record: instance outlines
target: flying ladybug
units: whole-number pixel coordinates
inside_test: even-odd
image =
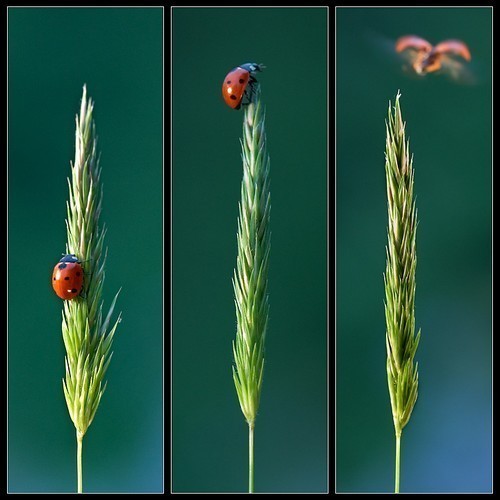
[[[463,41],[452,39],[443,41],[434,46],[426,40],[420,37],[413,35],[407,35],[399,38],[395,44],[395,50],[408,60],[412,68],[417,75],[424,75],[435,72],[443,72],[455,79],[459,79],[466,74],[465,68],[463,60],[468,62],[471,61],[471,54],[467,45]]]

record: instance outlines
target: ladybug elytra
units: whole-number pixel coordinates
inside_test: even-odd
[[[254,91],[254,86],[258,83],[254,76],[258,71],[262,71],[266,67],[262,64],[250,63],[245,63],[235,68],[228,73],[225,78],[222,87],[222,94],[226,104],[232,108],[238,110],[242,104],[249,104],[252,100],[252,95]]]
[[[73,299],[79,295],[82,289],[83,281],[83,269],[79,260],[74,254],[65,254],[54,268],[52,276],[52,285],[55,292],[61,299],[66,300]]]

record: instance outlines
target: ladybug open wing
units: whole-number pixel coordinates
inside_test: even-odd
[[[457,55],[461,57],[467,61],[471,61],[471,56],[470,51],[466,44],[458,40],[446,40],[436,45],[434,49],[436,53],[444,54],[449,55]]]
[[[426,40],[420,37],[413,35],[408,35],[400,37],[396,42],[395,47],[396,52],[402,52],[406,50],[430,52],[432,49],[432,45]]]
[[[471,85],[478,83],[477,68],[470,62],[472,58],[468,47],[463,41],[451,39],[441,42],[434,47],[434,51],[440,56],[442,71],[445,75],[458,84]]]

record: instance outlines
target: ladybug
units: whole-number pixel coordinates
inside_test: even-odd
[[[59,262],[54,268],[52,276],[52,285],[55,292],[61,299],[68,300],[73,299],[79,295],[82,289],[83,281],[83,269],[79,260],[74,254],[67,254],[62,257]]]
[[[262,71],[266,67],[262,64],[250,63],[246,63],[235,68],[228,73],[225,78],[222,87],[222,95],[227,105],[236,110],[240,109],[242,104],[249,104],[252,100],[252,95],[254,91],[254,86],[258,83],[254,76],[258,71]]]
[[[443,69],[454,77],[459,76],[462,66],[460,62],[450,56],[459,56],[466,61],[471,61],[471,55],[469,49],[465,43],[459,40],[446,40],[441,42],[434,46],[426,40],[414,35],[407,35],[398,39],[395,46],[396,52],[404,54],[411,63],[413,68],[417,74],[422,75]]]

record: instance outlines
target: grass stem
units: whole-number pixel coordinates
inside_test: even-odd
[[[83,439],[84,435],[77,430],[76,432],[77,442],[77,478],[78,486],[77,484],[78,493],[82,493],[82,456],[82,451]]]
[[[235,364],[233,368],[233,378],[242,412],[249,426],[249,491],[254,492],[254,472],[253,441],[254,427],[259,407],[264,367],[264,346],[268,320],[269,307],[267,290],[270,247],[270,162],[266,150],[266,139],[263,107],[260,100],[260,90],[257,86],[253,101],[245,108],[243,122],[242,156],[243,162],[243,176],[239,209],[237,241],[238,245],[237,263],[233,278],[237,323],[236,338],[233,342],[233,352]]]
[[[400,477],[400,451],[401,437],[401,433],[399,434],[396,433],[396,445],[395,466],[395,493],[399,493]]]
[[[416,280],[415,274],[417,261],[416,246],[417,212],[413,194],[414,180],[413,158],[410,154],[409,142],[405,136],[405,125],[403,121],[400,106],[400,92],[397,93],[394,109],[389,103],[388,119],[386,123],[386,159],[385,164],[388,207],[388,244],[386,248],[387,260],[384,276],[385,292],[386,341],[387,358],[386,367],[391,407],[396,438],[396,463],[395,492],[399,493],[400,477],[400,442],[403,429],[408,423],[418,396],[418,363],[413,362],[420,338],[420,331],[415,336],[415,302]]]
[[[93,117],[93,101],[88,97],[84,85],[79,115],[76,119],[75,148],[75,160],[71,164],[71,179],[68,179],[69,195],[66,224],[67,230],[66,253],[75,255],[81,262],[84,270],[83,293],[70,300],[64,300],[62,315],[62,335],[66,352],[65,361],[65,377],[62,381],[64,395],[71,420],[75,426],[77,438],[77,482],[78,492],[82,493],[82,446],[83,438],[94,418],[106,386],[105,375],[112,356],[112,345],[115,331],[121,319],[121,312],[113,324],[111,320],[119,291],[115,296],[106,315],[103,309],[102,296],[105,274],[106,250],[104,246],[105,225],[100,222],[102,202],[101,169],[97,152],[97,139]]]
[[[254,493],[254,425],[249,423],[249,493]]]

